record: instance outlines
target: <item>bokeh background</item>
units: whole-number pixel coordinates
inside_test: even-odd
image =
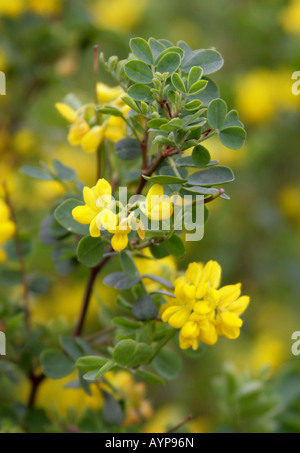
[[[44,278],[33,297],[33,316],[36,322],[46,325],[54,332],[64,332],[76,317],[86,274],[74,268],[71,261],[52,263],[53,248],[41,242],[40,224],[64,191],[56,182],[34,182],[18,172],[22,165],[57,158],[76,169],[81,180],[88,184],[93,182],[94,174],[91,156],[69,146],[66,140],[66,125],[53,106],[72,91],[85,103],[93,99],[92,63],[94,43],[107,55],[128,56],[128,40],[133,36],[165,38],[175,41],[184,40],[193,48],[217,47],[225,59],[225,66],[214,77],[220,86],[222,96],[231,108],[237,108],[248,132],[248,139],[244,148],[238,151],[227,150],[214,141],[208,147],[213,157],[233,168],[237,180],[226,189],[232,200],[217,200],[211,207],[204,240],[188,249],[188,255],[180,262],[160,262],[160,272],[174,274],[175,268],[184,269],[190,261],[218,260],[223,268],[223,285],[242,281],[244,294],[250,294],[251,300],[240,339],[233,342],[225,339],[192,358],[184,358],[184,367],[179,377],[165,388],[148,390],[155,411],[142,429],[147,432],[163,432],[192,412],[196,417],[184,429],[191,432],[242,431],[300,431],[300,358],[291,354],[291,333],[300,330],[300,178],[300,96],[292,95],[292,73],[300,69],[300,0],[184,0],[30,0],[0,0],[0,69],[7,75],[7,95],[0,97],[0,178],[7,181],[24,240],[33,235],[35,239],[28,249],[27,266],[32,273],[37,269]],[[75,412],[82,408],[82,399],[57,386],[44,388],[39,404],[47,411],[56,404],[57,418],[64,416],[70,405]],[[89,314],[87,331],[97,328],[114,312],[114,293],[100,284]],[[19,399],[26,386],[21,380],[12,385],[3,372],[0,378],[0,404],[3,423],[13,423],[6,406]],[[0,268],[0,304],[5,305],[8,291],[16,300],[21,290],[17,284],[6,288],[6,270]],[[104,71],[100,81],[113,84]],[[15,317],[9,328],[13,331],[19,326]]]

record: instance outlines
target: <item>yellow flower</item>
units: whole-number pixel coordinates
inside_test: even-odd
[[[164,195],[164,191],[163,186],[158,184],[154,184],[150,189],[147,195],[145,205],[141,207],[142,211],[146,214],[149,219],[158,220],[164,220],[170,218],[173,213],[173,207],[170,198]]]
[[[237,82],[236,89],[237,107],[241,115],[241,119],[250,123],[258,123],[268,121],[279,111],[287,109],[298,109],[300,104],[299,96],[294,96],[291,89],[292,85],[291,76],[293,69],[285,68],[275,70],[271,70],[258,68],[240,78]]]
[[[108,230],[113,236],[111,242],[112,247],[116,252],[120,252],[126,248],[128,244],[129,238],[128,240],[128,235],[131,231],[131,227],[130,227],[128,219],[126,218],[121,221],[119,225],[114,228],[108,228]]]
[[[96,151],[101,143],[102,143],[105,133],[105,127],[103,126],[95,126],[89,130],[90,131],[86,133],[81,141],[81,145],[84,151],[88,153],[92,153]]]
[[[10,0],[8,1],[1,1],[0,4],[0,15],[8,16],[14,18],[18,17],[23,13],[25,9],[25,5],[24,0]]]
[[[104,103],[110,103],[117,100],[119,98],[123,95],[125,94],[121,87],[117,86],[118,87],[110,87],[107,85],[103,83],[99,82],[97,85],[97,94],[99,102]]]
[[[60,13],[61,9],[61,0],[42,0],[44,1],[36,0],[28,0],[28,9],[37,14],[44,15],[51,15]]]
[[[87,187],[84,187],[83,192],[83,196],[85,204],[84,206],[79,206],[72,210],[72,214],[75,220],[80,223],[90,225],[90,235],[93,237],[99,237],[101,234],[101,227],[113,229],[117,224],[117,220],[115,214],[110,210],[115,207],[112,198],[112,189],[110,184],[104,179],[100,179],[95,186],[91,188]]]
[[[14,222],[10,220],[10,211],[8,207],[4,201],[0,199],[0,245],[4,244],[7,240],[14,236],[16,229],[15,223]],[[5,261],[6,257],[4,250],[0,249],[0,263]]]
[[[293,0],[283,9],[282,9],[279,15],[279,19],[282,26],[286,33],[298,35],[300,34],[300,0]]]
[[[74,123],[76,120],[78,115],[76,111],[71,107],[67,104],[63,103],[57,103],[56,102],[55,107],[58,111],[65,119],[71,123]]]
[[[201,342],[211,345],[215,344],[218,340],[218,336],[223,335],[233,340],[239,336],[242,323],[240,316],[246,309],[249,303],[249,296],[240,296],[241,292],[241,284],[229,285],[219,289],[221,277],[221,267],[216,261],[210,261],[204,266],[195,262],[190,264],[184,277],[178,278],[175,282],[175,288],[174,295],[176,297],[161,307],[161,314],[163,322],[168,322],[173,328],[180,329],[179,339],[181,348],[184,349],[191,347],[195,350],[198,348]]]
[[[146,0],[97,0],[93,5],[91,9],[91,16],[94,23],[98,26],[110,29],[114,29],[118,31],[130,31],[138,24],[145,10],[147,2]]]
[[[73,146],[81,146],[84,151],[88,153],[92,153],[96,151],[105,138],[115,143],[126,136],[126,123],[122,117],[117,117],[106,115],[101,115],[101,124],[95,124],[96,119],[95,110],[96,105],[88,105],[80,107],[77,111],[65,103],[56,103],[55,106],[58,111],[71,125],[68,136],[69,143]],[[130,109],[122,100],[121,98],[124,93],[120,87],[111,88],[103,83],[98,83],[97,88],[98,99],[101,104],[107,104],[117,108],[126,116]]]

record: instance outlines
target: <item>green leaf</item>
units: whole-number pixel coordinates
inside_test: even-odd
[[[203,73],[203,69],[200,67],[195,66],[191,68],[188,76],[188,80],[187,82],[188,86],[188,90],[190,90],[191,87],[202,78]]]
[[[224,123],[226,117],[227,111],[227,106],[225,102],[221,99],[215,99],[209,104],[207,113],[208,121],[210,125],[213,129],[221,129]]]
[[[121,98],[124,103],[128,105],[131,109],[140,114],[140,111],[136,103],[131,97],[127,96],[124,96]]]
[[[203,74],[205,75],[213,73],[219,70],[223,65],[224,61],[220,53],[213,49],[206,49],[204,50],[198,50],[194,51],[184,59],[182,64],[182,68],[185,72],[189,72],[193,66],[200,66],[203,70]]]
[[[231,182],[235,179],[232,171],[229,167],[217,166],[202,170],[193,174],[189,177],[188,184],[193,185],[207,186],[214,185],[222,184]]]
[[[108,286],[114,287],[115,289],[122,290],[126,290],[137,284],[141,279],[140,275],[137,276],[133,278],[128,277],[125,273],[119,272],[114,273],[110,274],[104,278],[103,283]]]
[[[121,340],[115,347],[113,353],[113,357],[116,363],[122,366],[133,367],[149,361],[153,353],[153,349],[148,345],[144,343],[139,343],[130,339],[125,340]]]
[[[60,343],[64,351],[75,361],[81,357],[82,355],[82,351],[75,339],[67,337],[64,337],[60,339]]]
[[[152,72],[147,64],[141,61],[137,60],[131,60],[125,64],[125,72],[128,77],[133,81],[137,83],[151,84],[153,79],[153,75]]]
[[[101,357],[95,356],[86,356],[78,359],[75,364],[76,368],[80,370],[81,371],[88,371],[97,370],[97,371],[105,365],[109,359]]]
[[[178,73],[174,73],[171,78],[172,83],[175,89],[181,93],[185,94],[186,93],[186,89],[183,81],[179,75]]]
[[[159,55],[165,50],[165,46],[157,40],[151,37],[148,41],[149,44],[151,48],[154,59],[155,61]]]
[[[149,86],[141,84],[134,84],[129,88],[128,93],[133,99],[140,101],[150,102],[153,101],[153,95]]]
[[[165,175],[160,175],[149,177],[143,175],[143,178],[147,180],[149,182],[153,184],[183,184],[187,182],[187,180],[176,177]]]
[[[30,177],[34,179],[48,181],[52,181],[56,179],[52,176],[52,175],[41,168],[37,166],[31,165],[24,165],[21,169],[21,173]]]
[[[163,57],[159,59],[157,66],[156,71],[162,73],[167,73],[172,74],[179,68],[181,61],[180,55],[174,52],[170,52],[163,55]]]
[[[147,42],[144,39],[140,38],[132,38],[130,41],[130,47],[134,55],[140,60],[148,64],[152,64],[154,63],[153,56],[151,48]]]
[[[54,213],[56,219],[58,223],[62,226],[68,231],[72,233],[84,236],[89,234],[89,229],[88,225],[83,225],[79,223],[73,218],[72,213],[73,209],[82,204],[81,202],[75,199],[68,199],[61,204],[57,207]]]
[[[200,145],[198,145],[193,149],[192,156],[193,163],[197,166],[195,167],[201,168],[206,167],[210,162],[211,158],[209,153],[207,149],[204,147]]]
[[[56,380],[60,379],[69,375],[74,370],[74,366],[73,361],[61,352],[57,350],[45,350],[41,357],[41,361],[42,369],[45,375],[50,378]]]
[[[174,289],[174,287],[172,283],[168,280],[167,280],[162,277],[156,275],[148,274],[143,274],[142,277],[142,279],[149,279],[158,283],[170,289]]]
[[[162,51],[156,60],[156,64],[160,63],[159,62],[165,55],[171,53],[169,52],[174,52],[178,54],[181,57],[179,58],[183,58],[184,54],[184,50],[182,48],[175,46],[167,46],[167,48]]]
[[[219,132],[219,137],[222,144],[231,149],[237,150],[238,149],[242,148],[245,142],[246,138],[246,133],[244,129],[240,127],[231,127],[223,129]]]
[[[76,172],[71,168],[65,165],[58,160],[54,159],[52,162],[53,166],[56,171],[57,174],[60,179],[66,181],[71,182],[75,180],[77,176]]]
[[[181,368],[183,363],[181,358],[176,352],[169,348],[163,348],[159,353],[154,359],[153,364],[157,373],[167,380],[172,380],[176,378]]]
[[[150,250],[153,256],[157,259],[162,259],[170,255],[164,243],[160,243],[162,244],[157,244],[150,247]]]
[[[220,97],[220,93],[218,87],[215,82],[208,78],[204,77],[204,78],[208,83],[205,89],[199,93],[191,96],[192,100],[194,97],[202,102],[202,107],[204,107],[208,106],[211,101],[215,99]]]
[[[140,329],[141,326],[140,323],[130,320],[127,318],[117,317],[112,320],[113,324],[117,326],[119,328],[125,330],[135,330]]]
[[[106,392],[102,392],[104,393],[104,405],[103,410],[102,412],[104,421],[107,425],[120,426],[121,426],[124,421],[124,413],[121,405],[119,401],[118,401],[110,394]]]
[[[158,310],[152,298],[148,295],[144,295],[137,299],[137,300],[134,304],[132,310],[132,314],[134,318],[140,321],[146,321],[154,319],[158,316]]]
[[[177,258],[181,258],[186,253],[186,249],[185,244],[182,239],[178,236],[174,235],[164,243],[166,248],[170,254],[171,254]]]
[[[115,146],[117,155],[120,159],[125,160],[133,160],[140,157],[141,155],[141,148],[139,143],[136,139],[130,138],[125,138],[120,140],[115,144]]]
[[[104,375],[109,371],[115,366],[115,362],[112,360],[108,360],[100,369],[97,374],[96,373],[95,379],[98,379]]]
[[[224,128],[235,126],[241,127],[244,128],[244,127],[243,123],[239,120],[238,113],[236,110],[231,110],[227,115],[224,122],[223,127]]]
[[[165,383],[163,379],[159,376],[153,373],[146,370],[139,369],[135,371],[134,374],[136,376],[143,381],[149,384],[154,385],[164,385]]]
[[[126,275],[132,278],[136,277],[138,272],[135,264],[134,261],[127,251],[122,251],[119,255],[121,266]]]
[[[123,118],[124,116],[122,112],[116,108],[111,106],[106,106],[98,110],[98,112],[105,115],[109,115],[118,117],[122,117]]]
[[[205,89],[207,85],[207,81],[205,80],[199,80],[199,81],[195,83],[190,87],[189,92],[190,95],[195,95],[201,92]]]
[[[85,236],[87,237],[82,238],[78,245],[77,249],[77,253],[79,262],[86,266],[90,268],[94,267],[98,264],[102,258],[104,251],[104,244],[101,238],[94,238],[90,236]]]
[[[184,123],[183,122],[181,119],[177,118],[173,118],[173,119],[168,122],[169,123],[163,124],[160,128],[160,129],[168,132],[177,131],[177,130],[182,128]]]
[[[161,126],[169,122],[167,119],[163,118],[156,118],[149,121],[148,120],[147,126],[152,129],[159,129],[160,127]]]
[[[189,111],[193,111],[197,110],[201,107],[202,103],[200,100],[194,99],[196,100],[191,101],[186,104],[184,108]]]

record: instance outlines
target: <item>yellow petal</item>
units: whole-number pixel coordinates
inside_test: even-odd
[[[111,210],[107,209],[104,209],[98,214],[97,219],[97,224],[99,229],[103,228],[107,230],[112,234],[116,234],[117,232],[118,219],[117,217]]]
[[[181,330],[181,334],[183,337],[190,338],[194,338],[198,336],[200,332],[200,328],[198,324],[194,321],[190,321],[185,323]]]
[[[73,218],[78,222],[82,224],[90,224],[95,217],[96,217],[97,213],[88,206],[84,205],[85,206],[79,206],[73,209],[72,214]]]
[[[68,105],[63,103],[57,103],[56,102],[55,107],[58,111],[65,119],[71,123],[75,122],[77,118],[77,112],[72,108]]]
[[[92,209],[95,209],[96,211],[96,199],[94,191],[88,187],[84,187],[83,192],[83,197],[86,204],[87,205]]]
[[[197,288],[196,295],[196,297],[198,300],[204,298],[208,290],[208,282],[204,282],[206,283],[200,283]]]
[[[185,278],[186,278],[187,283],[194,284],[192,285],[198,286],[200,280],[202,269],[203,271],[203,265],[202,265],[195,262],[194,263],[190,263],[186,272]]]
[[[13,221],[6,221],[5,222],[0,224],[0,244],[2,244],[3,243],[9,239],[14,235],[16,231],[16,227]]]
[[[201,328],[200,335],[200,340],[206,344],[213,346],[218,340],[218,336],[217,331],[214,325],[210,322],[204,327],[206,328]]]
[[[173,327],[178,329],[179,328],[180,328],[187,322],[190,315],[191,311],[187,306],[181,306],[179,310],[172,315],[170,317],[168,321],[169,324]]]
[[[99,179],[96,185],[96,196],[99,197],[104,196],[106,195],[111,196],[112,192],[112,189],[110,184],[104,179]]]
[[[105,128],[102,126],[94,126],[89,132],[85,134],[83,138],[82,137],[81,145],[84,151],[88,153],[92,153],[96,151],[103,140],[105,131]]]
[[[196,303],[194,307],[194,312],[197,314],[204,315],[209,314],[212,310],[213,308],[210,302],[205,301],[201,301],[201,302]]]
[[[232,303],[238,299],[241,293],[241,284],[239,283],[235,285],[228,285],[223,287],[218,290],[220,298],[220,307],[224,309],[225,308],[229,307]]]
[[[250,302],[250,300],[249,296],[242,296],[235,301],[236,302],[231,303],[231,304],[229,308],[231,312],[235,312],[237,315],[241,315],[247,308]]]
[[[216,289],[219,287],[221,278],[221,268],[219,264],[215,261],[210,260],[204,267],[201,277],[200,282],[209,282],[212,288]]]
[[[128,238],[127,234],[117,233],[113,236],[113,237],[111,241],[112,248],[117,252],[120,252],[126,248],[128,244]]]
[[[101,102],[111,102],[115,100],[122,95],[123,91],[121,87],[110,87],[107,85],[103,83],[99,82],[97,85],[97,92],[98,100]]]
[[[96,218],[94,218],[91,223],[89,228],[90,234],[93,237],[100,237],[101,233],[101,232],[97,225]]]

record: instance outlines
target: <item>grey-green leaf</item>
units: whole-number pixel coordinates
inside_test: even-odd
[[[75,199],[68,199],[61,204],[57,207],[54,213],[56,219],[58,223],[62,226],[68,231],[72,233],[80,235],[85,236],[89,234],[89,229],[88,225],[83,225],[79,223],[73,218],[72,213],[73,209],[79,206],[81,202]]]
[[[240,127],[231,127],[223,129],[220,131],[219,136],[221,143],[227,147],[234,150],[242,148],[245,142],[246,138],[246,133],[244,129]]]
[[[44,374],[48,377],[52,379],[57,380],[67,376],[73,372],[74,368],[74,364],[72,360],[60,351],[56,350],[45,350],[41,357],[41,363]]]
[[[135,303],[134,304],[132,310],[132,314],[135,319],[139,321],[146,321],[155,319],[158,315],[158,310],[152,298],[148,295],[144,295],[140,297],[139,297]]]
[[[104,246],[103,241],[99,238],[94,238],[90,236],[85,236],[87,237],[82,238],[78,245],[77,252],[79,262],[90,268],[95,267],[101,261],[104,251]]]
[[[174,73],[179,67],[181,62],[181,59],[179,54],[175,52],[170,52],[165,54],[162,58],[160,58],[156,68],[157,72],[164,73],[169,73],[170,75]]]
[[[223,184],[231,182],[235,179],[232,171],[229,167],[217,166],[215,167],[211,167],[195,173],[190,176],[188,180],[188,184],[193,185],[207,186]]]
[[[141,155],[141,148],[139,143],[136,139],[130,138],[125,138],[120,140],[115,144],[115,146],[117,155],[120,159],[125,160],[133,160],[140,157]]]
[[[140,60],[148,64],[153,64],[153,56],[151,48],[147,42],[144,39],[140,38],[134,38],[130,40],[130,47],[135,56]]]
[[[209,104],[207,113],[208,119],[208,121],[210,125],[213,129],[221,129],[224,123],[226,117],[227,111],[227,106],[225,102],[221,99],[215,99]]]
[[[151,70],[147,64],[142,61],[138,60],[131,60],[125,64],[125,72],[128,77],[133,81],[137,83],[151,84],[152,83],[153,75]]]

